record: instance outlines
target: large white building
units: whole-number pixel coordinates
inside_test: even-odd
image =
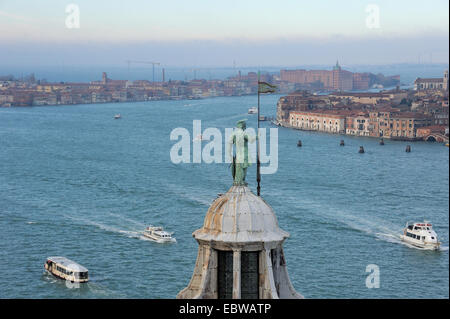
[[[414,89],[419,91],[422,90],[448,90],[448,86],[449,80],[448,75],[448,71],[447,69],[444,73],[444,77],[442,78],[417,78],[414,83]]]
[[[303,130],[309,130],[326,132],[328,133],[345,134],[345,126],[346,116],[337,112],[329,111],[321,111],[320,113],[310,112],[290,112],[289,118],[290,126]]]

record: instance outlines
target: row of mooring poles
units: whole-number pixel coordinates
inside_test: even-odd
[[[405,152],[410,153],[411,151],[411,146],[407,144]],[[358,152],[362,154],[365,153],[364,147],[362,146],[361,145]],[[300,140],[298,140],[297,145],[297,147],[302,147],[302,141]],[[345,142],[344,140],[340,140],[340,146],[345,146]],[[384,145],[384,141],[382,138],[379,143],[380,145]],[[259,121],[258,123],[258,128],[259,126]]]

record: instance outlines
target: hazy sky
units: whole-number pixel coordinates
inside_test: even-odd
[[[371,0],[317,0],[313,1],[291,0],[229,0],[225,1],[203,0],[176,0],[164,1],[142,0],[71,0],[0,0],[0,65],[28,65],[62,63],[78,65],[99,64],[122,64],[125,59],[157,60],[166,65],[231,66],[234,60],[240,66],[266,65],[332,64],[337,59],[348,64],[375,64],[413,62],[448,62],[449,8],[448,0]],[[66,6],[72,3],[79,6],[80,28],[66,28]],[[379,7],[379,28],[369,28],[366,22],[370,13],[365,10],[370,3]]]

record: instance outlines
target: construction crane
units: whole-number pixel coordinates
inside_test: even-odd
[[[128,74],[130,74],[130,67],[131,63],[151,64],[152,64],[152,82],[155,82],[155,65],[160,65],[160,63],[159,62],[149,61],[141,61],[131,60],[127,60],[128,68]]]

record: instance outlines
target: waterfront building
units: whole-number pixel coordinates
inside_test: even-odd
[[[57,95],[55,94],[37,94],[39,95],[34,95],[32,101],[31,105],[35,106],[50,105],[56,105],[57,103]]]
[[[433,141],[442,142],[447,141],[447,143],[449,139],[448,136],[448,126],[442,125],[433,125],[431,126],[425,126],[417,129],[417,137],[428,141]]]
[[[113,92],[112,93],[112,97],[111,95],[112,101],[117,102],[126,102],[128,98],[127,97],[128,95],[126,90],[117,90]]]
[[[68,93],[64,93],[60,95],[60,104],[66,105],[73,104],[73,95],[72,95]]]
[[[397,113],[392,113],[389,122],[390,135],[391,138],[405,138],[412,139],[416,138],[416,132],[418,128],[426,126],[430,126],[432,123],[432,117],[427,115],[414,112],[401,112]]]
[[[6,105],[4,106],[10,106],[14,101],[14,96],[10,94],[6,95],[6,94],[4,95],[0,95],[0,106]]]
[[[303,130],[309,130],[325,132],[330,133],[341,134],[345,134],[346,130],[345,129],[346,115],[346,111],[335,111],[327,110],[329,111],[313,112],[290,112],[290,119],[289,123],[291,127],[297,128]]]
[[[369,113],[360,112],[359,113],[352,115],[347,116],[346,119],[346,134],[348,135],[363,136],[372,136],[371,132],[373,128],[373,126],[371,126],[370,122]]]
[[[447,113],[435,113],[434,115],[433,113],[434,119],[434,125],[443,126],[449,126],[449,114]]]
[[[448,77],[448,71],[447,69],[444,73],[443,78],[417,78],[414,83],[414,88],[416,91],[431,90],[442,90],[447,91],[448,89],[449,78]]]
[[[370,112],[369,119],[372,132],[369,136],[399,139],[416,139],[416,132],[418,128],[431,125],[432,121],[432,117],[418,112],[400,112],[394,109],[387,110],[381,110]]]
[[[306,91],[302,91],[286,96],[280,98],[277,104],[277,121],[281,123],[288,123],[290,119],[290,112],[295,111],[306,111],[316,109],[327,109],[332,107],[331,102],[328,96],[313,95]]]

